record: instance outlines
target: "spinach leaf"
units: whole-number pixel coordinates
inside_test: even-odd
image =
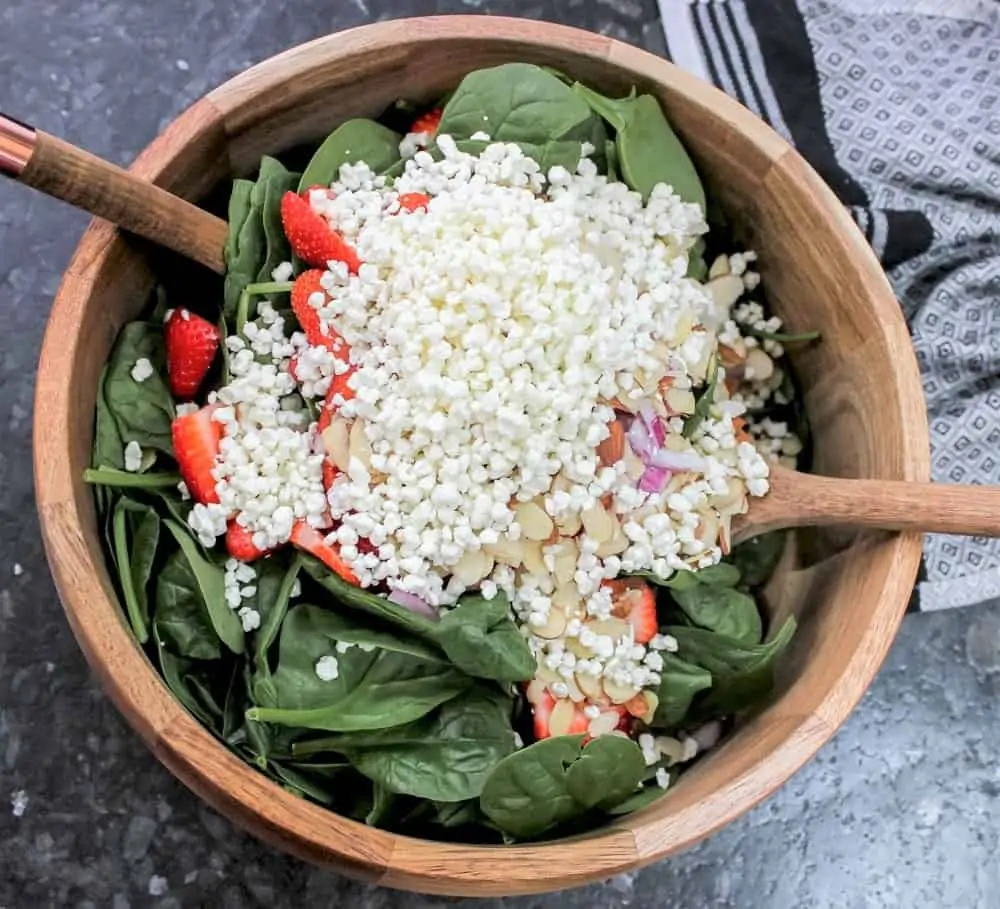
[[[585,815],[596,805],[607,807],[629,796],[640,784],[646,767],[640,750],[634,742],[615,736],[600,736],[583,747],[584,735],[572,735],[544,739],[513,753],[498,763],[487,779],[480,801],[481,810],[505,833],[520,838],[533,838],[572,819]],[[578,770],[573,769],[579,761],[593,757],[593,762]],[[599,776],[600,785],[596,792],[588,790]],[[609,778],[601,776],[610,766],[613,775]],[[608,744],[612,739],[623,744]]]
[[[770,340],[784,344],[804,343],[816,341],[821,338],[821,332],[815,330],[806,332],[796,333],[771,332],[758,329],[751,326],[743,326],[744,329],[749,335],[766,340]]]
[[[301,569],[301,559],[295,554],[287,568],[272,556],[257,563],[256,591],[253,606],[261,617],[261,625],[255,636],[255,661],[258,672],[269,674],[267,655],[287,614],[292,591]]]
[[[298,181],[298,175],[290,172],[276,159],[266,156],[261,161],[258,182],[263,183],[261,207],[261,216],[266,248],[265,256],[255,278],[256,283],[272,282],[272,272],[281,262],[290,260],[291,254],[290,246],[284,232],[280,212],[281,200],[285,192],[294,190]],[[274,302],[278,294],[270,294],[269,299]]]
[[[225,279],[223,316],[232,322],[244,288],[256,279],[266,255],[266,237],[264,226],[265,183],[259,181],[255,182],[236,180],[234,184],[231,200],[231,208],[235,203],[242,212],[243,202],[242,197],[247,192],[245,184],[249,184],[249,207],[246,215],[239,225],[234,243],[227,243],[227,249],[235,251],[231,258],[227,258]],[[230,230],[235,229],[234,221],[230,220]]]
[[[155,623],[162,641],[178,654],[189,659],[218,660],[221,656],[218,638],[213,629],[199,589],[197,579],[184,553],[178,550],[169,557],[157,579]]]
[[[695,571],[683,569],[677,571],[668,578],[663,578],[652,571],[644,570],[629,572],[624,576],[642,578],[657,586],[668,588],[674,590],[684,590],[697,586],[698,582]]]
[[[693,699],[698,693],[711,687],[712,683],[712,674],[705,669],[687,662],[670,653],[660,653],[664,664],[660,671],[661,681],[657,691],[658,703],[651,726],[658,728],[671,729],[679,725],[689,712]]]
[[[627,798],[613,807],[607,809],[607,813],[613,816],[624,816],[639,810],[653,803],[666,794],[665,790],[655,783],[646,785],[633,793]]]
[[[746,594],[728,587],[716,587],[700,584],[696,588],[672,593],[674,600],[693,623],[747,644],[759,644],[762,636],[762,625],[760,615],[754,599]]]
[[[444,704],[433,713],[407,725],[387,729],[344,734],[306,742],[293,746],[295,756],[329,750],[344,754],[359,771],[390,792],[443,802],[457,802],[478,797],[488,774],[497,763],[514,750],[514,735],[510,720],[512,700],[501,692],[478,685]]]
[[[115,559],[127,615],[135,637],[141,645],[148,641],[149,606],[147,593],[159,539],[160,519],[153,508],[122,497],[115,505],[113,520],[113,535]]]
[[[714,587],[734,587],[740,582],[741,574],[739,568],[732,564],[724,562],[719,563],[700,569],[693,573],[694,578],[699,584]]]
[[[84,471],[84,481],[99,486],[123,488],[156,490],[166,488],[176,488],[181,478],[180,474],[170,473],[138,473],[128,472],[107,467],[94,469],[90,468]]]
[[[368,119],[352,119],[341,124],[322,144],[313,155],[298,184],[298,193],[314,186],[328,187],[339,179],[340,168],[344,163],[365,162],[375,174],[384,171],[400,160],[399,145],[402,136],[376,122]]]
[[[573,799],[586,809],[594,808],[609,809],[632,795],[645,772],[646,764],[641,751],[634,741],[618,736],[602,735],[589,742],[584,748],[580,756],[566,769],[566,787]]]
[[[98,387],[95,410],[95,423],[91,462],[93,468],[107,467],[122,470],[124,466],[124,444],[115,419],[105,399],[105,389],[109,368],[105,364]]]
[[[391,635],[382,635],[377,645],[352,646],[341,652],[335,647],[345,633],[344,623],[331,613],[314,606],[300,605],[290,610],[281,630],[278,666],[272,677],[277,707],[256,707],[247,712],[249,719],[281,725],[344,732],[397,726],[419,718],[469,687],[472,681],[438,658],[412,654],[410,642],[401,642]],[[334,656],[339,674],[335,679],[323,681],[316,673],[316,664],[323,656]]]
[[[228,226],[227,237],[224,249],[224,255],[227,271],[231,270],[235,265],[239,250],[239,234],[250,213],[251,205],[251,196],[254,185],[253,181],[244,179],[236,179],[233,183],[229,201],[227,221]]]
[[[172,422],[175,415],[174,403],[163,377],[165,370],[165,357],[161,326],[146,322],[136,321],[126,325],[120,333],[107,365],[103,388],[104,401],[117,426],[122,445],[134,441],[144,449],[155,448],[172,456]],[[154,373],[141,383],[135,381],[130,374],[139,358],[147,358],[154,367]],[[110,445],[110,440],[101,443]]]
[[[204,556],[196,543],[184,527],[169,519],[163,522],[177,542],[195,583],[196,592],[216,636],[234,653],[242,653],[244,649],[244,635],[241,622],[234,611],[227,604],[225,598],[224,575],[222,569]]]
[[[456,666],[472,676],[504,682],[528,681],[535,675],[536,663],[525,638],[511,619],[510,605],[506,595],[499,593],[490,600],[477,595],[465,595],[455,608],[443,616],[436,630],[436,639],[448,657]]]
[[[711,410],[715,402],[716,392],[719,380],[720,369],[718,359],[713,356],[709,363],[707,374],[708,380],[702,392],[697,399],[694,412],[685,419],[683,430],[683,435],[688,438],[692,437],[703,421],[711,414]]]
[[[170,635],[157,616],[152,623],[153,635],[156,647],[158,663],[165,682],[172,693],[191,714],[209,729],[217,729],[222,717],[222,712],[204,684],[194,681],[199,666],[195,661],[173,654],[169,648]]]
[[[786,535],[784,531],[776,531],[752,538],[734,547],[730,557],[733,564],[741,573],[743,582],[748,588],[752,589],[765,583],[772,575],[784,550]]]
[[[625,182],[647,200],[654,187],[660,183],[668,184],[683,201],[698,204],[704,213],[706,206],[705,192],[694,166],[685,148],[671,127],[657,99],[647,94],[615,100],[606,97],[577,82],[571,89],[616,130],[615,138],[620,170]]]
[[[773,687],[774,669],[777,660],[789,643],[795,631],[795,620],[789,617],[779,630],[766,643],[750,644],[708,630],[683,626],[666,628],[666,632],[677,638],[680,657],[705,669],[712,674],[712,688],[696,706],[697,717],[716,717],[737,712],[756,705],[770,694]]]
[[[350,765],[346,763],[340,764],[331,764],[320,767],[314,766],[289,764],[284,762],[273,761],[268,765],[280,779],[303,795],[321,804],[332,806],[337,801],[335,791],[340,788],[341,778],[350,775]]]
[[[689,252],[688,267],[685,276],[699,282],[703,282],[707,275],[709,268],[704,256],[706,245],[704,238],[699,236]]]
[[[554,140],[572,139],[577,141],[590,140],[593,134],[593,114],[588,104],[560,79],[539,66],[525,63],[510,63],[475,71],[464,78],[443,110],[439,133],[449,135],[456,139],[469,139],[477,132],[488,133],[492,141],[525,142],[542,145]]]

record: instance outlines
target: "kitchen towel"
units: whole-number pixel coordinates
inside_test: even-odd
[[[927,398],[933,479],[942,482],[1000,484],[1000,0],[658,0],[670,59],[738,99],[797,147],[847,206],[885,268],[909,324]],[[914,605],[924,611],[969,605],[1000,597],[1000,539],[928,535]]]

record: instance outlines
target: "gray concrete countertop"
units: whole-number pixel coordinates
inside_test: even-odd
[[[362,886],[269,851],[208,809],[161,768],[98,690],[64,620],[45,564],[33,506],[30,439],[34,367],[50,302],[86,217],[6,181],[0,184],[0,416],[6,434],[0,450],[0,852],[0,909],[28,907],[325,907],[430,907],[473,904]],[[909,617],[874,688],[833,742],[777,795],[696,849],[645,870],[559,896],[486,901],[506,909],[573,907],[731,907],[735,909],[792,909],[796,907],[995,907],[1000,905],[1000,764],[1000,724],[993,722],[1000,671],[1000,604],[972,611]],[[292,0],[268,4],[255,0],[5,0],[0,7],[0,99],[5,110],[113,160],[126,164],[185,105],[239,70],[283,48],[337,29],[395,15],[438,11],[493,12],[561,20],[660,50],[663,44],[654,0]]]

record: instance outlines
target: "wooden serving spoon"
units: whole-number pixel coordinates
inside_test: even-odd
[[[0,114],[0,172],[203,264],[218,273],[225,273],[223,253],[228,224],[198,207],[75,146]],[[766,497],[751,500],[749,513],[733,519],[733,544],[771,530],[807,526],[851,525],[883,529],[990,536],[1000,536],[1000,488],[876,480],[831,478],[797,472],[775,465],[770,475],[771,489]]]
[[[226,222],[190,203],[90,153],[0,113],[0,172],[30,186],[194,260],[221,274],[225,269],[223,254],[227,233]]]

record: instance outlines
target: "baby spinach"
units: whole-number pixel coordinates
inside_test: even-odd
[[[478,797],[488,774],[498,762],[514,750],[514,736],[510,720],[512,702],[508,696],[484,686],[476,686],[443,705],[431,714],[412,723],[387,729],[340,735],[292,747],[295,754],[330,750],[344,754],[358,770],[386,791],[442,802],[459,802]]]
[[[784,531],[776,531],[752,538],[734,547],[730,558],[735,567],[741,572],[743,582],[746,587],[752,589],[760,586],[771,577],[784,550],[786,535]]]
[[[218,637],[211,624],[195,574],[184,553],[176,549],[167,560],[157,579],[155,624],[162,641],[180,656],[195,659],[216,660],[221,657]]]
[[[299,178],[297,174],[289,172],[280,162],[266,155],[261,161],[258,183],[262,183],[261,217],[265,243],[265,255],[255,278],[256,283],[271,282],[272,272],[281,262],[290,260],[291,255],[290,247],[284,232],[280,212],[281,200],[285,193],[295,189]]]
[[[180,474],[172,473],[136,473],[103,467],[98,469],[89,468],[84,471],[84,480],[89,483],[100,486],[120,488],[155,490],[170,488],[176,488],[181,478]]]
[[[251,196],[254,185],[253,181],[244,179],[233,180],[229,201],[227,221],[228,228],[226,242],[224,248],[224,255],[227,271],[235,269],[239,250],[239,233],[250,214],[251,204]]]
[[[725,562],[720,562],[714,565],[709,566],[692,573],[694,580],[701,585],[713,587],[735,587],[740,581],[741,575],[738,566]]]
[[[673,598],[690,620],[696,625],[719,633],[748,644],[760,644],[762,632],[761,618],[755,600],[746,594],[728,587],[716,587],[701,584],[688,590],[673,592]]]
[[[665,630],[677,640],[679,657],[707,670],[712,676],[712,687],[696,706],[698,717],[718,717],[738,712],[756,705],[770,694],[773,686],[775,664],[794,634],[795,620],[789,617],[779,630],[768,640],[760,644],[749,644],[709,630],[684,626],[669,627]]]
[[[126,611],[134,634],[139,643],[145,644],[149,637],[148,625],[149,613],[147,592],[160,535],[160,520],[154,509],[125,498],[120,498],[115,506],[113,518],[113,533],[115,557]]]
[[[216,729],[221,720],[222,712],[206,685],[198,680],[199,665],[196,661],[175,655],[169,648],[170,636],[157,617],[152,624],[152,628],[157,660],[161,673],[168,688],[186,709],[210,730]]]
[[[371,119],[353,119],[345,122],[331,133],[314,154],[299,180],[298,191],[302,192],[313,186],[328,187],[339,179],[340,168],[344,163],[365,162],[375,174],[384,171],[400,160],[399,145],[402,136]]]
[[[528,646],[526,640],[512,620],[509,602],[504,593],[499,593],[490,600],[474,595],[467,595],[460,600],[457,607],[443,616],[435,632],[435,638],[451,661],[459,668],[472,676],[504,682],[530,681],[535,671],[535,659]]]
[[[124,466],[124,444],[115,419],[107,403],[104,391],[110,366],[105,365],[99,382],[95,408],[95,422],[91,461],[94,467],[107,467],[121,470]]]
[[[169,519],[163,522],[176,541],[195,582],[195,588],[202,606],[217,637],[234,653],[242,653],[244,649],[244,635],[241,623],[235,612],[227,604],[225,598],[224,576],[221,568],[205,557],[185,527]]]
[[[694,412],[685,419],[683,430],[683,435],[687,438],[691,438],[704,420],[710,416],[715,400],[720,370],[717,357],[713,356],[708,364],[707,377],[708,381],[696,401]]]
[[[297,554],[286,567],[273,557],[257,563],[256,591],[253,606],[261,616],[261,625],[255,636],[255,661],[259,671],[269,674],[267,654],[277,635],[287,613],[293,587],[301,569],[301,560]]]
[[[173,456],[171,425],[175,415],[174,403],[163,377],[165,373],[165,357],[161,325],[136,320],[126,325],[121,332],[108,362],[103,387],[103,399],[109,413],[113,418],[123,445],[135,441],[144,449],[154,448]],[[141,383],[134,380],[131,374],[136,362],[142,358],[148,359],[155,371]],[[112,444],[102,440],[102,447]]]
[[[594,116],[587,102],[556,76],[537,65],[522,63],[508,63],[499,66],[475,71],[465,77],[443,110],[439,133],[449,135],[456,139],[469,139],[478,132],[486,132],[492,141],[500,141],[544,145],[554,140],[590,141],[594,134]]]
[[[409,643],[400,643],[388,635],[370,649],[355,646],[338,653],[336,646],[344,634],[343,625],[333,614],[314,606],[300,605],[290,610],[281,630],[278,666],[272,677],[277,707],[255,707],[247,713],[249,719],[281,725],[332,731],[351,731],[392,727],[417,719],[467,688],[472,682],[441,659],[430,656],[427,650],[415,656]],[[316,673],[316,662],[328,655],[337,659],[338,677],[324,682]]]
[[[513,753],[498,763],[487,779],[479,802],[482,810],[504,833],[520,838],[534,838],[548,830],[584,815],[595,806],[607,810],[631,795],[640,784],[646,767],[641,752],[634,742],[615,736],[600,736],[583,746],[584,735],[572,735],[544,739]]]
[[[615,140],[620,170],[625,182],[647,201],[654,187],[660,183],[668,184],[683,201],[698,204],[703,213],[707,205],[704,189],[689,155],[670,125],[657,99],[647,94],[636,96],[634,92],[628,97],[615,100],[606,97],[577,82],[571,90],[616,130]]]
[[[704,238],[699,236],[689,252],[688,266],[686,276],[696,281],[701,282],[707,277],[708,269],[708,265],[704,256],[706,245]]]
[[[243,289],[255,280],[266,257],[267,241],[264,225],[264,207],[266,192],[266,181],[239,181],[235,181],[230,201],[231,209],[235,205],[241,213],[244,206],[243,196],[247,193],[246,184],[249,184],[248,211],[238,227],[230,219],[230,230],[236,229],[235,239],[227,243],[226,250],[231,257],[227,257],[224,287],[224,303],[223,314],[228,320],[234,317]]]
[[[624,816],[644,808],[657,801],[666,794],[665,790],[655,783],[645,785],[631,794],[624,800],[611,808],[606,810],[610,816]]]
[[[656,728],[671,729],[679,725],[686,717],[691,707],[692,701],[699,692],[709,689],[712,684],[712,676],[710,672],[669,653],[660,653],[664,664],[660,671],[661,681],[657,691],[658,703],[651,725]]]

